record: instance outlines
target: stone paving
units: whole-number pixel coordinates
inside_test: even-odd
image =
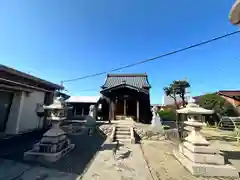
[[[176,160],[172,154],[172,150],[177,147],[170,141],[166,140],[158,141],[159,142],[146,140],[141,141],[142,144],[128,144],[116,150],[116,144],[104,142],[104,138],[95,133],[89,137],[87,133],[70,135],[71,140],[76,144],[76,148],[66,156],[61,159],[56,163],[50,164],[31,163],[23,160],[23,152],[32,147],[32,146],[40,137],[41,133],[30,136],[18,137],[17,139],[9,141],[11,143],[0,143],[1,146],[0,151],[0,167],[0,180],[53,180],[55,179],[74,180],[148,180],[227,180],[231,178],[212,178],[194,177]],[[231,151],[234,147],[226,142],[220,141],[211,141],[212,144],[222,150],[228,152],[227,156],[230,162],[240,171],[240,150],[235,147],[235,151]],[[83,177],[79,177],[83,174]]]
[[[119,158],[114,155],[114,153],[118,154],[118,149],[115,153],[114,150],[116,146],[113,144],[105,144],[97,155],[94,161],[86,172],[83,177],[84,180],[140,180],[152,180],[152,177],[147,165],[146,161],[145,161],[139,144],[129,144],[124,147],[129,152],[126,158]]]
[[[62,172],[48,168],[46,168],[39,166],[34,166],[17,162],[17,161],[10,160],[0,159],[0,180],[77,180],[79,177],[79,175],[75,173],[70,173]]]
[[[31,162],[23,160],[23,153],[28,149],[32,148],[32,145],[41,137],[37,135],[32,136],[29,133],[28,137],[19,137],[15,139],[11,139],[9,143],[5,142],[3,146],[5,147],[1,146],[0,151],[0,156],[1,160],[0,165],[0,180],[31,180],[44,179],[48,180],[53,179],[56,177],[61,176],[62,180],[66,175],[66,179],[74,180],[76,179],[76,177],[82,174],[95,155],[99,150],[101,146],[105,139],[96,132],[92,136],[88,136],[87,131],[83,134],[78,134],[69,136],[74,144],[76,144],[76,148],[68,154],[55,163],[48,163],[44,164],[36,162]],[[14,178],[20,176],[22,178]]]

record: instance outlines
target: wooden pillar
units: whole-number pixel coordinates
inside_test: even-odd
[[[112,103],[112,118],[111,116],[112,120],[115,120],[115,101],[111,101]]]
[[[82,106],[81,113],[82,117],[84,114],[84,108]]]
[[[73,116],[76,116],[76,106],[74,106],[74,111]]]
[[[139,100],[137,100],[136,104],[137,102],[137,120],[139,123]]]
[[[111,98],[109,105],[109,120],[114,120],[115,118],[115,100],[112,100]]]
[[[126,99],[124,99],[124,116],[128,115],[127,114],[126,109],[127,108],[126,105]]]
[[[112,100],[110,98],[109,105],[109,120],[113,119],[112,118]]]

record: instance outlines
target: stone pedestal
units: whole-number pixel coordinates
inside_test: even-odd
[[[70,151],[75,148],[75,144],[71,144],[70,139],[67,138],[67,134],[59,127],[59,121],[57,124],[53,124],[53,127],[45,133],[40,141],[34,145],[33,149],[30,150],[24,153],[24,159],[29,160],[35,160],[43,162],[44,161],[50,162],[54,162],[58,160],[62,157],[64,156]]]
[[[203,125],[203,123],[198,122],[193,119],[190,121],[183,122],[188,126],[191,127],[192,131],[189,134],[185,139],[186,141],[182,144],[179,145],[179,149],[173,152],[175,156],[185,168],[189,170],[193,175],[200,176],[212,176],[233,177],[239,177],[238,172],[235,168],[230,165],[225,164],[225,161],[223,156],[219,154],[219,152],[215,149],[209,146],[210,144],[203,136],[200,132],[201,129]]]
[[[60,125],[61,121],[66,119],[66,115],[65,113],[68,108],[61,99],[57,98],[59,99],[54,100],[54,104],[53,104],[49,106],[44,106],[46,110],[47,109],[51,110],[51,116],[47,119],[51,120],[52,124],[52,128],[45,133],[40,141],[34,145],[33,149],[30,150],[24,153],[24,159],[29,160],[35,160],[43,162],[54,162],[58,160],[65,155],[75,147],[75,145],[70,143],[70,139],[67,138],[67,134],[60,128]]]
[[[152,129],[153,131],[158,132],[159,132],[163,131],[162,122],[161,124],[161,119],[157,113],[157,109],[158,108],[154,107],[152,109],[152,114],[153,114],[151,123]]]

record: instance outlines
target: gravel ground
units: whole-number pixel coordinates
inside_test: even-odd
[[[173,149],[177,147],[170,141],[151,141],[145,140],[147,141],[142,141],[142,149],[144,153],[144,155],[150,167],[151,171],[155,178],[155,180],[229,180],[233,178],[223,178],[219,177],[215,178],[205,177],[196,177],[191,175],[175,158],[172,153]]]

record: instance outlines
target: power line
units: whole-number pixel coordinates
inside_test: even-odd
[[[193,48],[207,44],[227,37],[230,36],[234,35],[240,32],[240,30],[238,30],[233,32],[220,36],[204,41],[201,42],[196,44],[192,45],[179,49],[169,52],[166,53],[158,56],[140,61],[127,65],[116,68],[114,68],[108,71],[105,71],[89,75],[84,76],[77,78],[65,80],[61,81],[63,82],[68,82],[80,80],[89,78],[105,74],[111,72],[117,71],[128,68],[138,65],[148,62],[165,57],[171,55],[188,50]]]

